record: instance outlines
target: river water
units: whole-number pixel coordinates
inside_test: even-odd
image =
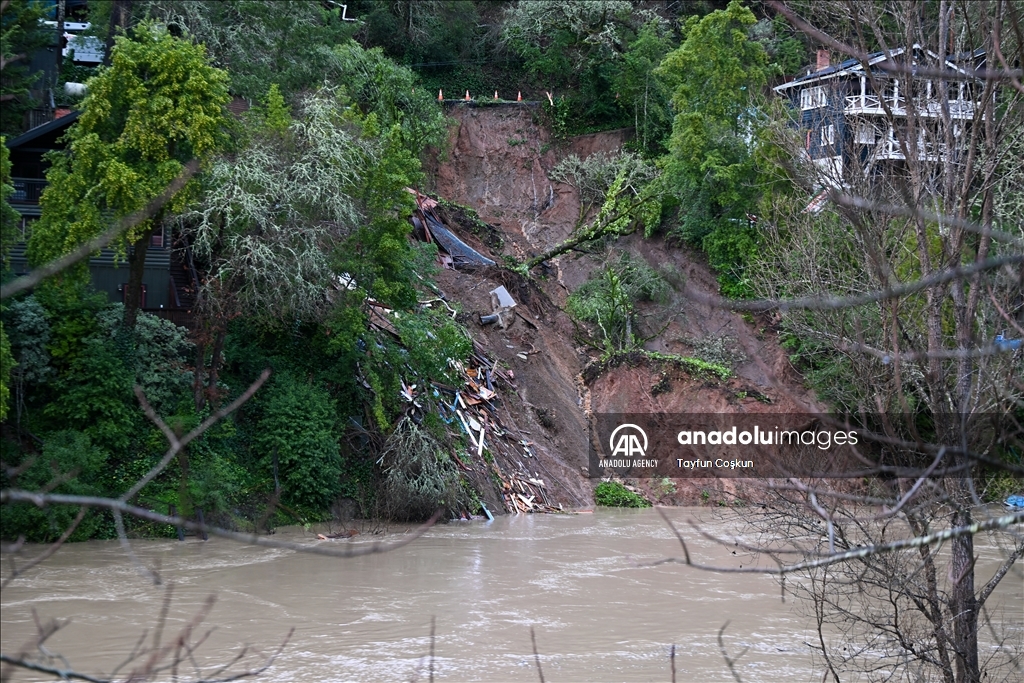
[[[217,627],[201,651],[200,664],[226,660],[247,643],[268,652],[294,627],[293,639],[260,681],[427,681],[431,618],[436,617],[434,675],[438,681],[538,681],[529,630],[534,628],[544,674],[547,681],[668,681],[670,676],[669,647],[676,644],[678,681],[732,681],[718,643],[719,628],[728,623],[722,639],[731,657],[746,651],[735,666],[743,681],[821,681],[822,673],[807,644],[818,638],[801,605],[792,598],[782,601],[778,584],[767,576],[705,572],[674,564],[642,566],[660,558],[680,556],[679,543],[654,510],[598,510],[595,514],[504,516],[492,522],[460,522],[437,526],[410,545],[390,553],[342,559],[250,547],[223,540],[137,541],[132,545],[145,563],[158,566],[165,581],[175,586],[167,634],[181,628],[213,593],[218,599],[206,622]],[[3,591],[1,645],[9,654],[33,634],[32,613],[72,620],[47,643],[78,670],[107,673],[127,654],[142,631],[155,623],[166,593],[138,574],[116,541],[71,544]],[[1019,573],[1004,580],[992,605],[995,618],[1012,622],[1019,633],[1024,619],[1024,590]],[[709,509],[672,509],[668,514],[680,523],[692,518],[713,534],[730,535],[736,527],[735,511],[719,514]],[[749,566],[750,557],[694,536],[688,540],[694,559],[723,566]],[[978,538],[979,579],[988,579],[998,554]],[[277,538],[324,544],[300,529],[284,529]],[[48,680],[19,672],[14,680]]]

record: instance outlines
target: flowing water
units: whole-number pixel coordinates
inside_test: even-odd
[[[247,643],[270,652],[293,627],[292,640],[260,681],[427,681],[431,617],[436,617],[433,672],[437,681],[538,681],[529,628],[534,627],[543,672],[547,681],[667,681],[670,677],[669,647],[676,644],[678,681],[731,681],[718,640],[719,630],[728,622],[722,640],[731,658],[746,650],[735,666],[743,681],[821,681],[822,671],[808,647],[818,638],[803,606],[791,598],[781,601],[779,585],[767,576],[699,571],[678,564],[644,565],[682,552],[673,534],[653,510],[599,511],[595,514],[506,516],[491,522],[462,522],[440,525],[410,545],[390,553],[343,559],[249,547],[223,540],[135,541],[135,552],[175,587],[166,634],[183,627],[212,593],[218,598],[205,623],[217,627],[200,651],[201,664],[226,660]],[[2,591],[2,648],[10,654],[34,633],[32,609],[42,618],[59,617],[72,620],[47,643],[80,671],[107,672],[126,656],[141,633],[155,624],[166,593],[141,577],[116,542],[88,542],[68,546]],[[1024,588],[1018,574],[1003,581],[993,614],[1019,629],[1024,616]],[[749,566],[749,555],[694,537],[688,542],[693,559],[728,567]],[[693,518],[711,533],[731,535],[737,525],[733,511],[720,515],[709,509],[674,509],[668,514],[680,522]],[[997,551],[978,538],[979,579],[986,580],[995,567]],[[276,538],[324,544],[300,529],[285,529]],[[19,672],[14,680],[47,680]]]

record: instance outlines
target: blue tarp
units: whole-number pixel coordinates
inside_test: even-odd
[[[422,215],[426,221],[429,232],[440,247],[451,256],[456,267],[461,265],[484,266],[495,266],[495,261],[485,257],[471,247],[466,244],[447,228],[429,211],[423,211]]]

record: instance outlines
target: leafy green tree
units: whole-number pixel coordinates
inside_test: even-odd
[[[339,7],[327,8],[327,4],[302,0],[151,0],[136,3],[136,16],[147,16],[176,27],[193,40],[206,47],[214,65],[229,72],[231,93],[251,100],[259,100],[265,95],[269,83],[278,83],[285,100],[296,106],[302,94],[323,84],[325,79],[334,80],[338,72],[333,47],[348,41],[357,27],[341,20]]]
[[[417,157],[428,146],[442,148],[447,142],[448,122],[434,97],[422,87],[417,87],[417,75],[410,69],[396,64],[385,56],[380,49],[364,49],[354,41],[347,41],[333,48],[337,61],[334,77],[336,83],[343,84],[345,91],[364,114],[375,114],[380,128],[386,131],[396,125],[400,127],[402,144]]]
[[[252,101],[263,101],[269,83],[277,84],[280,94],[289,106],[297,108],[309,93],[325,86],[342,86],[365,113],[376,113],[381,127],[386,129],[397,123],[401,124],[407,142],[418,154],[426,144],[442,146],[448,137],[444,117],[434,98],[424,88],[416,88],[416,74],[388,59],[380,49],[366,50],[350,38],[358,25],[340,20],[339,8],[325,9],[320,4],[298,0],[235,0],[230,2],[206,0],[150,0],[136,10],[178,27],[191,39],[206,46],[214,64],[229,71],[231,92]],[[409,11],[418,17],[427,3],[412,3]]]
[[[552,112],[557,134],[570,135],[611,126],[627,125],[632,117],[624,117],[612,94],[623,56],[644,25],[665,23],[656,13],[623,0],[598,0],[590,2],[560,2],[556,0],[528,0],[511,4],[505,12],[501,34],[504,44],[523,59],[525,69],[543,90],[554,92],[558,97]],[[627,75],[639,68],[641,55],[651,49],[649,39],[626,67]]]
[[[656,69],[672,46],[667,28],[663,22],[651,20],[643,26],[622,57],[612,83],[619,106],[632,116],[638,149],[647,156],[656,156],[664,152],[664,142],[671,130],[671,117],[669,110],[670,91]]]
[[[93,443],[110,453],[117,453],[121,458],[126,456],[135,429],[140,423],[141,413],[138,409],[132,392],[133,376],[121,359],[113,342],[92,335],[83,344],[82,352],[72,359],[67,370],[53,381],[54,399],[46,405],[44,412],[52,424],[62,424],[87,434]]]
[[[109,67],[91,81],[80,118],[67,134],[69,154],[51,154],[48,186],[41,198],[42,214],[30,239],[28,253],[31,263],[37,265],[52,260],[105,230],[112,219],[121,218],[141,209],[164,189],[191,159],[207,159],[222,143],[227,99],[227,74],[211,66],[202,46],[175,37],[156,24],[144,24],[134,29],[132,37],[118,36]],[[139,306],[144,263],[150,237],[163,216],[159,215],[132,228],[116,243],[117,254],[128,260],[130,269],[124,328],[133,330]],[[190,193],[188,186],[161,210],[172,213],[181,209]],[[64,277],[84,280],[88,272],[84,263]]]
[[[580,246],[602,239],[630,234],[642,228],[648,237],[661,223],[662,197],[657,168],[636,154],[624,153],[615,156],[593,155],[584,161],[572,154],[551,171],[552,179],[572,185],[579,190],[581,203],[576,223],[568,239],[527,260],[523,267],[528,270],[546,261]],[[588,220],[591,208],[601,203],[596,215]]]
[[[182,401],[187,402],[192,381],[192,373],[187,367],[193,344],[187,339],[187,330],[154,315],[143,313],[138,316],[132,353],[127,357],[126,364],[133,377],[133,384],[142,388],[149,402],[160,415],[171,415],[177,412]],[[126,310],[121,303],[114,303],[97,313],[97,336],[116,342]]]
[[[482,23],[480,12],[483,5],[497,3],[481,3],[468,0],[418,0],[395,2],[391,0],[370,0],[366,2],[348,2],[348,16],[358,18],[361,27],[357,37],[363,44],[382,47],[388,55],[400,63],[411,64],[427,63],[432,64],[479,59],[486,44],[486,36],[481,35]]]
[[[673,88],[672,104],[676,113],[664,169],[667,191],[675,195],[681,207],[678,235],[704,248],[719,273],[726,294],[746,294],[742,266],[756,240],[746,216],[754,210],[758,197],[758,172],[752,152],[758,120],[755,95],[771,73],[767,55],[761,45],[748,37],[748,31],[757,22],[752,12],[736,0],[732,0],[725,10],[717,10],[703,17],[689,17],[683,27],[683,43],[666,57],[658,71]]]
[[[341,464],[339,446],[334,431],[335,412],[333,402],[324,389],[287,372],[276,374],[261,405],[261,415],[256,423],[253,445],[266,473],[280,491],[283,503],[308,515],[316,515],[327,509],[341,487]]]
[[[0,23],[0,114],[0,132],[15,135],[23,131],[22,114],[35,105],[29,94],[39,77],[39,73],[31,71],[31,59],[35,51],[56,42],[54,33],[40,24],[40,20],[46,16],[46,9],[43,3],[26,0],[2,0],[2,19]]]
[[[633,4],[624,0],[604,0],[570,3],[553,0],[518,1],[506,10],[502,30],[502,39],[513,49],[523,56],[530,71],[556,80],[552,85],[562,85],[567,77],[581,72],[597,57],[624,50],[626,39],[623,33],[628,27],[635,10]],[[644,18],[653,18],[652,13],[644,13]]]
[[[288,115],[270,97],[255,111],[250,141],[244,150],[213,162],[202,199],[181,218],[207,275],[199,297],[204,328],[214,349],[203,391],[196,376],[195,402],[198,407],[214,389],[229,320],[241,313],[253,324],[282,330],[294,325],[323,323],[334,310],[354,306],[358,311],[367,295],[401,309],[415,304],[416,293],[412,283],[416,252],[407,239],[413,197],[403,189],[419,179],[419,162],[410,149],[399,121],[382,129],[376,112],[365,115],[340,90],[326,87],[304,98],[294,121],[280,129]],[[347,318],[345,339],[351,347],[364,323]]]
[[[0,135],[0,272],[7,270],[10,249],[17,240],[17,232],[20,216],[9,204],[7,200],[14,190],[11,183],[9,151],[5,144],[5,138]],[[0,422],[6,418],[10,393],[10,379],[14,361],[10,344],[2,323],[0,321]]]
[[[216,160],[211,167],[204,196],[183,218],[192,236],[195,250],[209,271],[203,298],[206,306],[226,306],[269,323],[319,320],[331,306],[331,293],[340,288],[334,254],[343,243],[352,249],[340,249],[342,259],[355,269],[347,280],[388,299],[393,298],[373,284],[377,273],[398,268],[409,247],[403,241],[408,225],[390,215],[396,204],[408,211],[411,197],[402,191],[419,165],[392,135],[380,133],[373,113],[365,121],[357,109],[347,105],[334,89],[324,89],[305,98],[298,118],[282,130],[285,115],[270,98],[250,144],[237,154]],[[392,248],[401,252],[396,258],[387,254]],[[401,233],[388,228],[401,223]]]

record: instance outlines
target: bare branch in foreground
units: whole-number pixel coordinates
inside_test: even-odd
[[[905,216],[923,219],[962,229],[1003,242],[1024,248],[1024,240],[1009,233],[980,225],[976,222],[925,210],[915,206],[911,207],[891,204],[881,204],[875,201],[844,193],[832,192],[828,197],[838,205],[853,209],[876,211],[884,214]]]
[[[187,680],[191,683],[225,683],[258,676],[268,670],[284,649],[294,633],[293,627],[270,655],[262,655],[253,651],[247,646],[223,663],[203,668],[196,659],[197,650],[207,641],[212,628],[194,639],[194,635],[205,620],[215,603],[215,596],[210,595],[194,615],[166,645],[161,645],[159,637],[166,625],[173,586],[168,586],[156,625],[156,634],[151,645],[145,645],[149,633],[144,630],[128,657],[107,675],[92,675],[76,670],[61,656],[52,654],[42,645],[50,636],[68,623],[54,620],[44,623],[36,619],[37,635],[17,656],[0,653],[0,662],[6,665],[0,680],[8,681],[11,667],[24,669],[57,677],[61,680],[77,680],[92,683],[112,683],[116,680],[137,682],[166,679],[168,675],[175,681]],[[195,672],[194,678],[183,678],[178,671],[186,665],[191,665]],[[243,661],[257,656],[260,662],[254,666],[242,667]],[[28,656],[29,647],[40,652],[42,658],[34,659]],[[131,666],[122,679],[118,672]],[[62,665],[56,666],[50,662],[58,658]]]
[[[640,565],[647,567],[672,563],[681,564],[708,571],[735,573],[766,574],[780,576],[806,569],[825,567],[839,563],[902,550],[926,547],[960,537],[998,529],[1007,529],[1013,525],[1024,522],[1024,510],[969,525],[947,529],[939,532],[883,544],[873,544],[840,553],[826,555],[812,560],[786,565],[780,562],[778,568],[759,567],[736,568],[708,565],[692,561],[681,533],[659,508],[660,513],[680,541],[684,552],[684,559],[674,558],[667,558]],[[697,529],[698,533],[710,539],[720,543],[724,541]]]
[[[968,265],[945,269],[911,282],[877,291],[846,297],[818,296],[789,299],[734,300],[704,293],[688,285],[683,292],[686,297],[706,305],[733,310],[759,312],[778,310],[785,311],[794,309],[813,310],[830,310],[851,308],[888,299],[896,299],[952,281],[967,279],[985,271],[1012,265],[1024,265],[1024,254],[1011,254],[979,261]]]
[[[545,681],[541,665],[538,648],[536,642],[535,631],[532,625],[530,631],[532,647],[540,683],[545,683]]]
[[[742,683],[742,680],[735,668],[736,662],[749,650],[749,646],[745,647],[743,651],[734,658],[730,658],[724,644],[723,637],[724,632],[731,621],[726,621],[717,633],[717,640],[721,653],[732,676],[737,683]]]
[[[84,243],[71,252],[42,266],[23,276],[0,287],[0,299],[5,299],[35,287],[43,280],[60,272],[107,246],[126,231],[153,217],[191,178],[199,169],[199,161],[193,160],[186,164],[182,171],[167,187],[162,193],[153,199],[142,209],[120,220],[108,231]]]
[[[887,72],[909,74],[919,77],[939,78],[952,81],[991,80],[1001,81],[1005,80],[1012,82],[1024,73],[1021,69],[1000,70],[964,68],[959,72],[951,73],[945,69],[914,65],[901,65],[889,59],[871,66]],[[872,59],[872,55],[858,48],[840,41],[811,25],[803,19],[784,3],[778,0],[768,0],[767,4],[785,17],[797,29],[808,36],[840,52],[865,63]]]
[[[334,557],[354,557],[392,551],[412,543],[436,523],[444,510],[439,510],[428,520],[398,541],[387,543],[376,541],[370,544],[358,544],[346,543],[344,548],[336,548],[329,545],[313,545],[274,540],[251,533],[237,532],[198,523],[180,517],[166,515],[132,505],[120,500],[98,497],[33,492],[14,489],[0,491],[0,504],[12,502],[26,502],[42,507],[49,505],[75,505],[108,510],[163,524],[179,526],[192,531],[205,531],[211,535],[242,543],[269,548],[290,550],[310,554]]]

